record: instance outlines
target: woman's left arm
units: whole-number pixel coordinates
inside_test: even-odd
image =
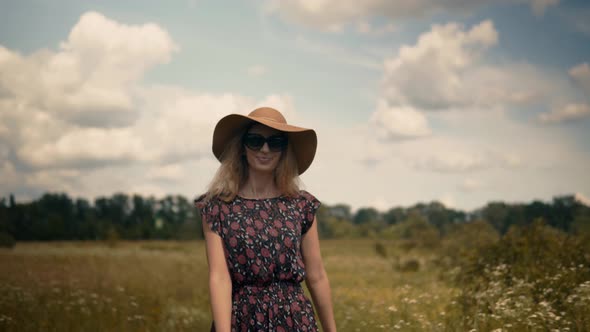
[[[324,267],[320,251],[320,247],[317,226],[317,219],[315,216],[313,222],[309,229],[304,235],[302,239],[301,249],[306,271],[306,284],[312,296],[313,301],[318,312],[319,318],[324,332],[336,332],[336,327],[333,310],[330,285],[328,277]]]

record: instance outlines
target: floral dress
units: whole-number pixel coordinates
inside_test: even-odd
[[[306,272],[301,252],[301,239],[311,226],[320,203],[314,196],[303,190],[299,195],[294,197],[283,196],[261,199],[250,199],[237,196],[229,203],[216,198],[206,201],[203,195],[195,200],[195,205],[201,212],[202,221],[207,223],[213,232],[217,233],[223,240],[225,258],[232,282],[232,311],[231,320],[232,332],[247,331],[319,331],[311,302],[305,294],[300,283],[305,279]],[[211,331],[215,330],[212,323]]]

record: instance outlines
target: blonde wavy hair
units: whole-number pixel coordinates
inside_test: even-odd
[[[228,143],[221,157],[221,164],[208,187],[206,195],[206,200],[216,197],[228,202],[235,198],[241,186],[244,185],[248,177],[248,163],[245,154],[245,148],[242,143],[242,136],[253,126],[258,123],[252,123],[244,129],[238,132]],[[275,172],[275,182],[282,195],[290,196],[294,196],[298,195],[300,181],[295,154],[290,139],[287,148],[282,153]]]

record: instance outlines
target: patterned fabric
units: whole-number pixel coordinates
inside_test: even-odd
[[[300,195],[293,197],[282,196],[264,199],[248,199],[237,196],[232,202],[225,202],[216,198],[206,202],[203,195],[195,200],[195,206],[200,210],[203,222],[208,224],[212,231],[221,236],[228,269],[232,280],[232,331],[319,331],[311,301],[306,296],[300,283],[305,279],[305,268],[300,248],[302,235],[308,231],[314,220],[315,213],[321,203],[312,195],[305,191],[300,191]],[[215,331],[212,323],[211,331]]]

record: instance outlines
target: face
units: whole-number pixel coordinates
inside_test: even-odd
[[[245,146],[244,147],[248,164],[251,170],[268,173],[273,172],[276,168],[281,157],[282,151],[271,151],[269,147],[269,143],[265,142],[261,149],[257,151]],[[283,132],[262,125],[256,124],[249,129],[247,134],[259,134],[266,138],[275,135],[280,134]]]

